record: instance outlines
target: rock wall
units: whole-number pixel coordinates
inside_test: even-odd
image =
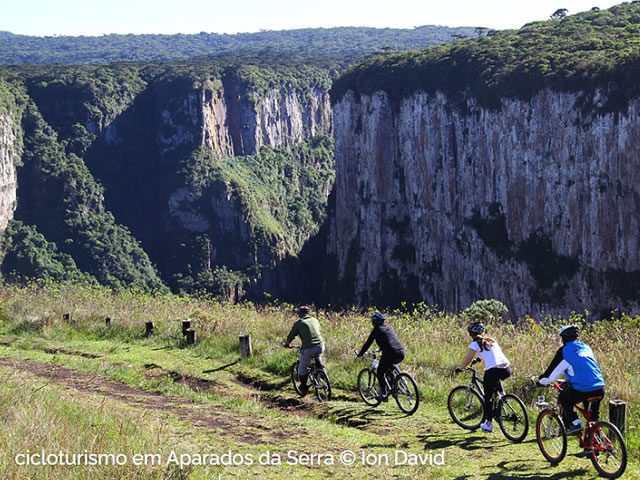
[[[305,99],[299,99],[295,91],[285,86],[268,90],[262,98],[257,98],[256,94],[234,79],[225,79],[222,90],[203,89],[189,93],[179,101],[161,107],[161,119],[158,139],[164,153],[186,144],[205,146],[220,155],[237,156],[256,154],[264,144],[274,147],[289,147],[315,135],[330,132],[332,127],[331,105],[328,92],[313,87]]]
[[[21,146],[18,141],[17,126],[12,116],[8,113],[0,112],[0,239],[2,236],[8,223],[13,217],[16,206],[17,180],[16,175],[16,165],[18,164],[21,154]]]
[[[336,150],[336,213],[330,234],[329,251],[334,258],[337,274],[345,289],[352,288],[356,300],[375,304],[384,298],[394,304],[404,300],[423,301],[453,310],[465,308],[479,298],[496,298],[506,303],[514,316],[589,310],[602,316],[614,309],[637,312],[640,289],[640,103],[637,99],[620,112],[599,112],[604,102],[603,94],[562,93],[542,90],[529,102],[505,98],[498,110],[483,109],[471,98],[455,99],[418,93],[393,105],[384,92],[357,98],[349,91],[334,107]]]

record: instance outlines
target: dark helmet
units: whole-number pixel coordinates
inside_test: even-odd
[[[473,335],[476,335],[481,334],[485,332],[485,327],[483,323],[478,321],[479,322],[474,322],[470,324],[467,328],[468,332]]]
[[[379,324],[379,325],[385,322],[386,318],[387,317],[383,314],[379,312],[376,312],[372,314],[371,319],[375,324]]]
[[[303,316],[308,314],[310,312],[310,308],[306,305],[302,305],[298,307],[297,312],[299,316]]]
[[[580,332],[578,326],[574,325],[568,325],[561,328],[558,333],[565,342],[574,341],[578,338]]]

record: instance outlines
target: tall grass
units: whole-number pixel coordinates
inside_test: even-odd
[[[132,291],[113,292],[103,288],[36,283],[26,287],[0,285],[0,333],[7,337],[39,336],[64,342],[73,339],[111,339],[124,342],[185,347],[181,332],[181,318],[191,318],[199,338],[198,345],[189,349],[189,354],[222,362],[234,362],[239,358],[238,335],[252,334],[254,355],[244,362],[249,367],[280,375],[286,375],[296,355],[280,346],[296,317],[293,306],[285,304],[256,305],[248,303],[233,304],[212,299],[148,294]],[[575,323],[582,324],[582,340],[592,346],[604,374],[609,398],[620,397],[630,403],[628,438],[632,450],[640,447],[638,408],[640,387],[640,357],[637,353],[640,346],[640,317],[590,322],[588,311],[565,318],[527,318],[512,322],[487,321],[488,333],[497,340],[512,363],[514,374],[507,382],[507,389],[518,392],[529,405],[540,391],[533,388],[529,377],[542,373],[561,344],[556,331],[561,324]],[[388,312],[388,323],[392,325],[405,345],[408,355],[402,366],[416,377],[426,403],[442,406],[451,387],[462,380],[450,375],[466,353],[470,340],[465,328],[467,322],[461,315],[425,305]],[[367,364],[352,353],[361,347],[371,328],[367,312],[319,310],[314,313],[320,319],[327,349],[324,356],[333,385],[354,391],[357,372]],[[154,320],[156,333],[147,339],[144,335],[144,321]],[[112,317],[112,328],[106,328],[103,319]],[[71,321],[62,320],[63,313],[71,313]]]
[[[53,480],[104,478],[105,473],[111,478],[144,479],[169,478],[172,472],[149,465],[133,465],[133,455],[163,451],[166,440],[162,432],[162,425],[155,424],[143,415],[131,412],[121,413],[111,412],[104,402],[96,404],[89,398],[49,390],[46,383],[37,384],[5,368],[0,369],[0,449],[3,453],[0,468],[4,479],[46,478]],[[88,457],[98,454],[119,456],[117,462],[107,458]],[[48,464],[43,466],[42,451]],[[65,456],[56,458],[62,451]],[[126,458],[126,463],[118,466]]]

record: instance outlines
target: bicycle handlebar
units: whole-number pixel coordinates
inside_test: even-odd
[[[362,355],[365,356],[374,357],[375,359],[377,353],[380,352],[380,349],[376,349],[376,350],[366,352]],[[354,350],[354,354],[356,355],[360,352],[358,350]]]
[[[539,382],[539,377],[535,376],[532,376],[530,380],[531,380],[535,387],[548,387],[546,386],[560,390],[562,389],[562,386],[565,382],[565,380],[559,380],[554,383],[548,385],[544,385]]]
[[[471,366],[481,361],[480,357],[475,357],[468,366],[463,369],[459,369],[457,366],[453,371],[455,373],[459,373],[463,371],[471,371],[475,372],[475,369]]]

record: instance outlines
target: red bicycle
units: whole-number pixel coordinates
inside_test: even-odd
[[[612,479],[620,477],[625,471],[627,463],[627,451],[624,439],[618,428],[610,422],[601,420],[591,421],[591,411],[578,405],[574,406],[585,419],[585,427],[578,437],[579,444],[583,451],[583,456],[588,456],[596,469],[602,476]],[[546,402],[544,396],[539,396],[535,406],[542,408],[538,416],[536,424],[536,436],[539,447],[544,457],[554,466],[560,463],[566,455],[567,449],[567,438],[566,429],[562,421],[561,406],[557,403]],[[588,403],[601,401],[602,396],[587,398]],[[563,381],[550,386],[560,391]]]

